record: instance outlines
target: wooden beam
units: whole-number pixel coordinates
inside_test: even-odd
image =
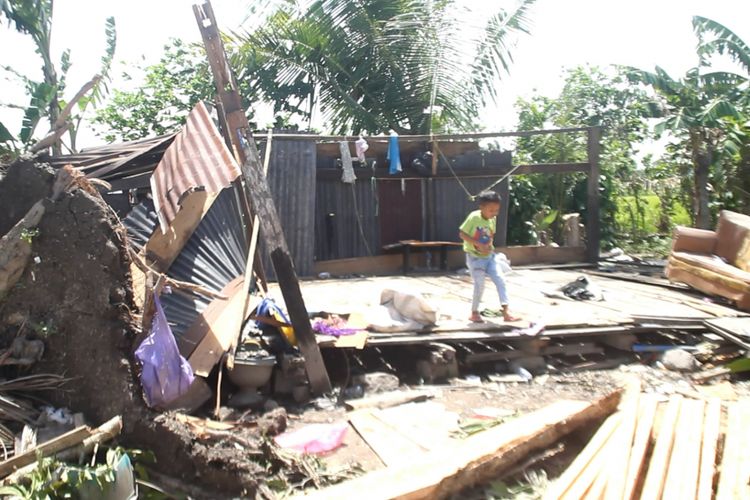
[[[633,500],[635,499],[647,465],[646,462],[647,452],[652,440],[652,432],[658,404],[658,400],[655,395],[651,394],[642,396],[640,400],[638,417],[636,430],[627,470],[626,478],[622,496],[623,500]]]
[[[243,317],[247,317],[250,312],[250,300],[248,295],[253,271],[256,266],[261,264],[258,253],[258,240],[260,228],[260,222],[258,216],[254,215],[252,219],[252,224],[249,247],[244,274],[244,282],[245,294],[248,298],[246,302]],[[263,176],[267,175],[270,159],[272,140],[272,132],[269,128],[267,139],[263,168]],[[235,354],[241,332],[237,332],[239,333],[230,347],[229,355],[227,359],[226,365],[229,370],[233,370]],[[267,291],[267,286],[264,282],[264,290]]]
[[[669,468],[664,486],[662,498],[676,498],[688,500],[696,499],[700,463],[702,427],[704,422],[705,401],[690,399],[686,399],[682,401],[682,406],[675,431],[674,444],[669,463]]]
[[[232,308],[237,307],[237,302],[242,298],[240,294],[243,277],[238,277],[226,285],[220,292],[229,299],[216,299],[211,302],[181,337],[177,337],[177,342],[181,355],[187,359],[189,359],[208,333],[217,327],[217,322],[223,315],[225,310],[232,304]],[[241,310],[237,315],[241,322]]]
[[[661,500],[667,476],[670,458],[674,444],[675,430],[682,402],[683,397],[672,397],[668,402],[660,422],[656,441],[649,465],[645,481],[640,498],[643,500]]]
[[[611,413],[616,408],[620,395],[619,391],[600,400],[592,402],[560,401],[545,408],[472,436],[450,448],[426,453],[417,461],[403,467],[390,467],[369,473],[361,477],[299,498],[335,500],[356,498],[360,500],[377,499],[424,499],[447,498],[475,485],[500,477],[516,463],[535,451],[549,446],[565,435],[581,427],[593,425]]]
[[[600,249],[600,226],[601,222],[599,185],[600,181],[600,151],[601,127],[593,127],[588,130],[588,141],[587,145],[588,155],[588,160],[590,167],[588,176],[587,199],[587,220],[586,225],[587,257],[588,261],[593,263],[598,261]]]
[[[750,400],[743,400],[729,405],[727,413],[727,427],[724,442],[724,450],[721,461],[719,481],[715,500],[745,499],[750,497],[750,434],[747,430],[747,423],[750,419]]]
[[[185,197],[176,215],[170,224],[168,230],[165,234],[158,225],[149,239],[145,247],[146,255],[152,268],[159,272],[166,272],[182,250],[218,196],[218,193],[209,193],[205,191],[194,191]]]
[[[494,328],[494,331],[457,331],[451,332],[450,330],[438,331],[431,335],[429,331],[419,332],[400,332],[396,334],[372,334],[368,337],[367,346],[404,345],[428,343],[437,341],[450,343],[456,342],[494,341],[528,339],[526,334],[510,331],[511,326],[497,326],[487,325],[487,328]],[[613,326],[548,329],[538,335],[538,339],[561,338],[571,338],[597,336],[649,333],[659,330],[669,329],[669,326],[651,327],[625,326]],[[613,360],[619,363],[627,362],[629,357],[622,360]]]
[[[36,462],[38,455],[45,457],[63,450],[81,443],[87,438],[92,435],[92,429],[86,426],[82,426],[77,428],[39,445],[19,455],[13,457],[0,463],[0,477],[4,477],[23,467]]]
[[[257,147],[242,106],[237,84],[228,63],[218,27],[210,1],[206,0],[202,5],[194,5],[194,13],[204,42],[220,100],[222,104],[236,157],[240,159],[246,197],[250,202],[254,213],[260,220],[260,225],[301,351],[305,359],[305,364],[312,391],[317,394],[331,391],[331,385],[309,319],[299,287],[297,277],[267,181],[262,169]]]
[[[569,128],[549,129],[529,131],[503,132],[462,133],[452,134],[418,135],[399,135],[399,141],[408,142],[426,142],[430,141],[443,142],[448,142],[456,140],[476,139],[500,137],[528,137],[538,135],[583,132],[589,130],[589,127],[573,127]],[[290,134],[279,134],[277,138],[283,140],[313,140],[317,142],[325,142],[356,141],[360,136],[330,135]],[[389,136],[367,136],[368,142],[388,142]]]
[[[291,257],[288,252],[281,248],[277,248],[271,252],[271,258],[277,278],[298,343],[299,348],[305,359],[305,367],[313,393],[320,394],[330,392],[331,388],[329,377],[310,323],[309,316],[301,292]]]
[[[498,216],[497,223],[497,228],[495,238],[495,244],[500,247],[505,247],[507,244],[508,220],[510,201],[509,178],[506,177],[499,185],[498,193],[501,198],[501,204],[502,208]]]
[[[516,166],[510,176],[537,173],[546,174],[557,174],[583,172],[590,172],[589,163],[569,163],[529,164]],[[462,179],[486,179],[490,182],[507,173],[512,167],[491,165],[480,168],[463,168],[456,174]],[[407,172],[397,175],[390,175],[387,168],[377,168],[373,169],[360,169],[356,171],[357,180],[368,180],[374,177],[380,181],[422,180],[426,178],[415,176]],[[341,170],[336,168],[318,168],[316,172],[316,180],[340,181],[341,175]],[[443,179],[454,179],[453,175],[448,171],[439,170],[436,174],[428,178]],[[279,135],[275,135],[273,139],[278,139]]]
[[[347,410],[361,410],[371,408],[383,409],[408,403],[425,401],[435,396],[433,393],[427,391],[413,390],[409,391],[397,391],[380,394],[370,397],[347,400],[344,404]]]
[[[386,254],[370,257],[363,257],[318,261],[314,265],[314,274],[327,272],[334,276],[354,274],[368,274],[377,275],[400,274],[402,270],[402,256],[398,254]],[[511,261],[513,268],[544,263],[553,264],[582,263],[586,257],[586,247],[513,246],[509,247],[497,247],[496,250],[505,253]],[[465,266],[465,255],[462,250],[448,250],[447,255],[449,268],[453,269]],[[411,258],[417,266],[423,266],[426,262],[424,255],[412,254]]]
[[[720,432],[721,412],[721,400],[713,398],[707,404],[702,430],[701,458],[698,485],[697,500],[712,500],[714,489],[714,482],[716,471],[716,462]]]

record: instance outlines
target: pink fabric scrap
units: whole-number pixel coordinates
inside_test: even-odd
[[[276,444],[283,448],[291,449],[302,453],[319,454],[326,453],[339,447],[342,443],[349,425],[345,421],[331,424],[312,424],[304,427],[297,430],[286,432],[274,438]]]

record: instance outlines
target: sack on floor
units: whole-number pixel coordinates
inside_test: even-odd
[[[438,309],[424,298],[420,293],[395,290],[391,289],[384,289],[381,293],[380,305],[369,312],[368,317],[369,329],[381,332],[388,332],[418,330],[437,323],[439,316]]]

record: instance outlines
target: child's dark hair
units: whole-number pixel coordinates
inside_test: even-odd
[[[491,203],[496,203],[501,204],[501,199],[500,195],[493,191],[483,191],[477,195],[476,199],[480,206],[481,205]]]

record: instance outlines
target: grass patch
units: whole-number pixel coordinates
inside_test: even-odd
[[[624,196],[616,199],[617,211],[615,215],[616,224],[623,231],[635,235],[654,234],[664,230],[668,230],[677,225],[691,225],[691,220],[689,212],[679,201],[673,200],[670,207],[663,207],[662,200],[654,193],[639,196],[637,200],[635,196]],[[667,228],[662,220],[665,213],[665,208],[668,221]]]

